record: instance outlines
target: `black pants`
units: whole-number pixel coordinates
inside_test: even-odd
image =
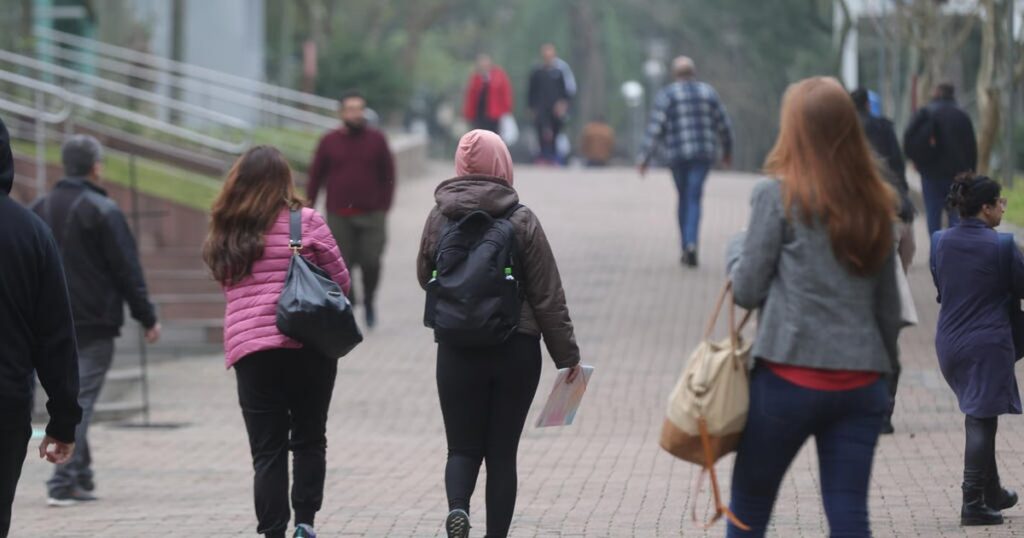
[[[481,129],[490,131],[499,134],[500,120],[495,120],[483,115],[474,120],[473,125],[474,129]]]
[[[481,463],[486,461],[487,471],[486,497],[488,537],[503,537],[507,535],[513,515],[517,490],[516,460],[519,440],[538,384],[541,368],[540,339],[526,335],[516,335],[500,347],[467,349],[438,344],[437,381],[448,445],[448,456],[445,479],[449,508],[469,511],[470,500],[476,485]]]
[[[17,486],[25,459],[32,432],[29,414],[26,412],[23,420],[7,422],[6,415],[4,422],[0,424],[0,538],[7,538],[11,522],[11,510]]]
[[[985,488],[988,498],[998,498],[998,492],[1001,487],[997,467],[995,453],[995,440],[998,424],[998,417],[980,418],[973,417],[968,415],[965,419],[966,438],[964,464],[964,488]]]
[[[288,493],[288,451],[293,452],[294,480],[291,492],[291,502],[296,514],[296,524],[303,523],[313,525],[315,515],[322,503],[326,468],[326,422],[337,370],[337,362],[310,351],[298,349],[273,349],[248,355],[235,364],[239,400],[248,434],[253,461],[255,509],[258,521],[258,532],[270,536],[284,536],[290,517]]]
[[[540,158],[555,163],[559,162],[560,158],[558,154],[556,141],[562,129],[563,125],[562,120],[558,118],[552,113],[541,113],[536,119],[535,123],[540,151]]]

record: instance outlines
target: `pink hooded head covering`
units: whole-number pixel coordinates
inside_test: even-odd
[[[490,131],[478,129],[469,132],[460,139],[455,156],[455,168],[457,176],[476,175],[485,175],[497,177],[506,181],[509,185],[513,185],[513,169],[511,156],[503,140],[496,134]]]

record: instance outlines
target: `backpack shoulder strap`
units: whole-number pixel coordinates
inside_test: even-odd
[[[500,218],[505,220],[509,220],[515,212],[520,209],[526,207],[522,203],[517,203],[503,214]]]
[[[301,219],[302,213],[301,209],[293,209],[290,211],[289,232],[289,247],[296,253],[302,249],[302,223]]]

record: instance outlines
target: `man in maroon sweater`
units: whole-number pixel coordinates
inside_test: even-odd
[[[358,93],[350,91],[342,97],[340,104],[342,127],[328,133],[321,139],[310,167],[307,197],[314,205],[322,185],[326,186],[328,223],[350,270],[358,268],[362,276],[362,297],[367,326],[372,327],[376,324],[375,295],[381,272],[381,260],[386,240],[386,216],[391,206],[395,187],[395,171],[393,157],[382,132],[367,125],[365,117],[366,100]],[[349,298],[355,305],[354,286]]]

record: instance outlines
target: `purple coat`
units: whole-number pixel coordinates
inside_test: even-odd
[[[999,234],[979,219],[971,218],[962,220],[958,226],[935,234],[932,241],[931,269],[941,305],[935,341],[940,370],[957,397],[961,411],[973,417],[984,418],[1005,414],[1021,414],[1022,407],[1014,371],[1015,357],[1010,318],[1010,304],[1024,296],[1024,258],[1016,247],[1010,267],[1002,269],[999,253]]]
[[[289,210],[283,210],[265,236],[264,255],[253,264],[252,274],[237,284],[224,288],[227,301],[224,329],[224,339],[226,362],[228,368],[247,355],[259,351],[280,348],[302,348],[301,344],[281,334],[276,325],[276,306],[285,282],[286,275],[292,254],[289,245]],[[312,209],[304,208],[302,212],[302,255],[320,267],[348,293],[350,288],[350,277],[337,245],[323,218]]]

